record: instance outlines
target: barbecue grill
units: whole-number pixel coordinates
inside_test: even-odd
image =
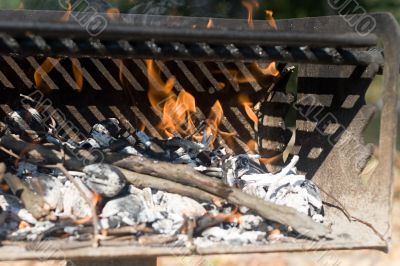
[[[374,30],[367,35],[360,34],[340,16],[281,20],[277,21],[278,31],[263,21],[254,21],[254,29],[250,30],[246,20],[213,19],[214,28],[207,29],[208,18],[198,18],[123,14],[111,17],[106,14],[71,13],[71,19],[63,21],[65,13],[50,11],[0,11],[0,107],[1,116],[6,116],[14,107],[20,93],[35,97],[39,91],[66,115],[81,132],[88,133],[91,124],[109,117],[117,117],[126,130],[131,132],[142,125],[150,136],[163,137],[156,126],[160,120],[159,114],[148,102],[147,89],[152,81],[148,76],[145,59],[153,59],[164,80],[173,76],[177,79],[173,89],[178,92],[184,89],[194,96],[198,105],[197,116],[205,116],[213,102],[219,100],[224,110],[222,129],[237,133],[233,143],[223,143],[237,153],[249,151],[246,143],[255,138],[264,157],[274,158],[289,149],[291,155],[299,155],[298,170],[318,184],[325,192],[326,214],[332,222],[332,239],[316,241],[300,239],[293,243],[281,243],[262,246],[214,246],[205,248],[106,246],[58,250],[56,242],[50,244],[57,252],[51,249],[29,248],[29,244],[18,246],[4,246],[0,248],[1,260],[45,259],[71,259],[76,260],[124,258],[154,260],[155,256],[304,251],[335,249],[372,249],[387,250],[390,240],[390,219],[392,199],[392,166],[396,132],[397,79],[400,67],[399,57],[400,29],[392,15],[384,13],[370,15],[377,22]],[[364,170],[373,153],[372,145],[364,143],[362,134],[374,112],[374,107],[365,103],[365,95],[373,79],[382,73],[384,79],[382,91],[382,107],[379,147],[379,162],[372,173]],[[255,102],[260,102],[258,109],[259,122],[257,128],[235,101],[239,93],[245,93]],[[277,77],[263,77],[251,64],[276,61],[281,74]],[[289,113],[295,113],[295,129],[293,134],[285,123]],[[94,15],[101,17],[97,30],[91,26],[89,18]],[[342,207],[353,216],[368,222],[348,221]],[[281,167],[282,159],[270,161],[270,170]],[[41,66],[42,87],[37,89],[37,71]],[[246,82],[238,82],[232,72],[246,77]],[[76,71],[82,73],[82,80],[76,79]],[[52,70],[44,69],[46,59]],[[295,144],[287,146],[295,134]],[[297,73],[293,73],[292,65],[296,66]],[[362,16],[354,15],[354,21]]]

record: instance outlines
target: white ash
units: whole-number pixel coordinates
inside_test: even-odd
[[[39,175],[38,166],[36,165],[28,162],[22,161],[18,164],[17,172],[17,176],[22,177],[28,175]]]
[[[234,186],[237,182],[243,175],[247,175],[260,174],[265,172],[260,166],[258,161],[259,157],[258,155],[250,155],[240,154],[242,155],[233,156],[224,161],[222,167],[224,171],[224,176],[223,181],[230,186]]]
[[[33,216],[33,215],[26,210],[21,204],[18,198],[12,195],[8,194],[0,193],[0,207],[2,211],[2,215],[6,215],[6,216],[2,218],[7,218],[16,221],[22,220],[26,222],[31,224],[35,224],[37,221]]]
[[[63,211],[62,216],[70,217],[77,219],[86,217],[91,215],[91,209],[89,205],[81,195],[77,188],[70,181],[66,181],[65,185],[63,189]],[[90,191],[82,182],[78,177],[74,177],[76,182],[79,186],[85,193],[88,198],[92,198],[94,196]]]
[[[64,184],[56,177],[50,175],[42,174],[41,175],[30,177],[25,179],[30,188],[33,191],[42,196],[44,200],[51,209],[55,209],[62,210],[63,202],[63,192]]]
[[[323,222],[323,205],[318,187],[311,181],[306,179],[305,175],[298,175],[295,166],[297,163],[299,158],[298,156],[294,156],[291,162],[277,174],[265,173],[267,174],[249,174],[243,175],[240,179],[244,184],[243,191],[268,201],[274,202],[274,203],[291,207],[302,213],[308,215],[318,222]]]
[[[93,138],[89,138],[84,140],[78,143],[79,147],[79,148],[88,149],[96,148],[100,148],[101,147],[99,143]]]
[[[101,217],[105,219],[112,217],[117,218],[121,222],[127,225],[134,225],[138,223],[138,215],[141,211],[143,207],[142,199],[136,195],[131,194],[126,196],[110,200],[106,204],[102,210]],[[102,223],[105,224],[105,221]]]
[[[113,197],[119,194],[126,185],[126,180],[124,176],[120,172],[117,168],[107,164],[92,164],[84,167],[83,172],[87,175],[83,177],[84,183],[93,191],[103,196],[108,197]]]
[[[143,155],[132,146],[128,146],[124,147],[121,151],[120,149],[119,153],[127,155]]]
[[[34,226],[29,226],[25,228],[17,230],[8,235],[7,238],[14,241],[20,241],[24,240],[33,241],[37,241],[41,240],[51,231],[56,227],[56,224],[52,222],[48,221],[39,221],[41,222],[37,222]]]
[[[266,244],[266,232],[262,231],[245,231],[238,228],[234,227],[228,229],[224,229],[220,227],[211,227],[202,232],[202,237],[195,238],[194,242],[197,246],[204,247],[212,245],[218,242],[225,242],[234,245],[259,244]]]
[[[194,217],[198,217],[204,215],[206,212],[205,208],[199,203],[193,199],[175,194],[160,191],[156,194],[162,194],[158,197],[160,197],[160,207],[164,209],[165,211],[181,215],[181,216]]]

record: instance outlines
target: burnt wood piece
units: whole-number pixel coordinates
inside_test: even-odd
[[[125,177],[129,183],[137,187],[142,188],[148,187],[172,193],[175,193],[184,196],[202,201],[209,202],[213,203],[217,205],[221,205],[222,199],[218,197],[194,187],[184,185],[161,178],[158,178],[150,175],[138,173],[121,168],[119,169]]]
[[[45,203],[43,197],[35,193],[29,189],[28,185],[23,182],[20,178],[13,174],[7,173],[4,177],[4,179],[14,194],[15,195],[20,198],[26,209],[37,219],[41,218],[49,214],[50,209],[45,207]]]
[[[268,202],[245,193],[238,189],[227,186],[220,180],[203,175],[187,165],[173,165],[168,163],[150,160],[142,157],[132,156],[116,162],[113,165],[136,172],[166,179],[175,182],[195,187],[225,199],[229,202],[236,205],[245,206],[254,211],[264,218],[282,224],[290,226],[299,233],[311,239],[319,239],[327,235],[330,231],[324,225],[316,223],[309,217],[296,211],[295,209],[285,206],[283,206]]]

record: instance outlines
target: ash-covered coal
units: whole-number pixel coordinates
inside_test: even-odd
[[[2,238],[16,241],[27,240],[40,240],[57,237],[78,240],[90,238],[93,226],[93,215],[98,216],[98,226],[106,239],[111,235],[136,237],[140,243],[152,243],[153,235],[177,236],[181,244],[188,244],[189,239],[193,239],[192,245],[205,246],[220,242],[238,245],[263,244],[295,234],[290,227],[278,225],[264,219],[245,207],[215,202],[207,202],[181,195],[164,191],[162,185],[155,188],[144,185],[137,186],[131,185],[118,167],[102,162],[95,161],[79,169],[66,169],[68,174],[53,166],[47,166],[40,162],[21,155],[16,165],[12,154],[0,151],[1,158],[6,162],[6,172],[16,175],[25,189],[31,193],[24,197],[7,188],[7,183],[1,179],[2,188],[0,192],[0,234]],[[119,158],[123,158],[133,155],[171,163],[171,168],[176,164],[186,164],[203,174],[217,179],[232,187],[240,188],[245,192],[267,201],[291,207],[320,223],[324,222],[324,214],[319,188],[296,171],[297,156],[293,157],[286,167],[277,173],[269,173],[260,161],[258,154],[231,154],[222,147],[210,145],[210,136],[204,133],[202,139],[197,141],[190,137],[184,138],[177,135],[168,139],[153,138],[142,131],[127,133],[116,118],[109,118],[94,125],[87,138],[79,140],[60,138],[43,120],[35,109],[29,108],[24,111],[11,113],[4,123],[6,128],[0,137],[15,134],[22,139],[27,130],[40,130],[40,138],[37,143],[54,149],[65,156],[95,149],[105,154],[110,153]],[[28,208],[29,195],[42,198],[46,215],[35,218]]]

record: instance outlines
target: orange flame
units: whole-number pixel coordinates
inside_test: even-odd
[[[247,94],[240,94],[238,99],[239,103],[243,106],[248,117],[253,121],[255,125],[258,125],[258,118],[256,114],[254,112],[252,108],[253,104],[250,100]]]
[[[281,74],[280,73],[276,66],[276,62],[273,62],[269,64],[265,67],[262,67],[257,63],[254,64],[254,67],[265,76],[270,76],[277,77]]]
[[[78,225],[82,224],[86,224],[88,222],[92,220],[92,214],[89,215],[81,219],[75,220],[74,223]],[[92,196],[92,200],[91,204],[94,206],[98,206],[96,205],[101,201],[101,197],[98,193],[94,192],[93,192]]]
[[[162,111],[160,104],[165,103],[166,99],[170,97],[174,96],[172,90],[176,81],[175,77],[172,77],[167,80],[167,82],[162,81],[161,77],[159,73],[155,68],[153,60],[145,60],[147,68],[149,83],[148,97],[150,102],[153,107],[160,111]]]
[[[273,11],[269,10],[266,10],[265,13],[267,22],[273,29],[277,30],[277,25],[275,19],[273,17]]]
[[[193,96],[189,93],[183,90],[179,94],[177,98],[171,96],[164,104],[162,120],[160,128],[164,130],[165,136],[172,137],[174,133],[178,133],[184,136],[191,134],[195,132],[195,126],[191,118],[192,113],[196,112],[195,100]]]
[[[72,6],[70,2],[71,1],[68,1],[67,6],[67,8],[65,12],[61,18],[62,23],[63,22],[67,22],[69,19],[71,15],[72,11]]]
[[[80,92],[82,90],[83,86],[83,78],[81,66],[77,63],[73,61],[72,62],[72,69],[74,78],[76,83],[78,87],[78,91]]]
[[[254,15],[254,9],[258,9],[259,7],[259,3],[255,0],[250,0],[246,1],[242,1],[243,6],[247,9],[248,13],[248,24],[251,29],[255,28],[254,27],[253,19]]]
[[[106,12],[107,16],[112,20],[114,20],[118,18],[120,14],[120,10],[117,8],[113,7],[106,10]]]
[[[214,26],[213,20],[210,18],[209,18],[207,26],[207,29],[213,28]]]
[[[34,77],[35,83],[37,88],[41,88],[42,86],[42,80],[43,82],[42,74],[44,73],[46,74],[50,72],[54,67],[53,63],[50,61],[52,61],[52,58],[48,57],[41,65],[38,69],[35,70]],[[53,59],[54,60],[59,61],[59,59]]]
[[[192,134],[196,131],[194,123],[191,117],[192,113],[196,112],[195,98],[192,95],[184,90],[180,91],[178,96],[172,91],[176,80],[175,77],[171,77],[165,83],[161,78],[159,73],[155,68],[153,60],[146,60],[149,82],[149,86],[148,97],[151,105],[162,113],[161,123],[160,123],[159,127],[167,137],[172,137],[175,132],[185,136]]]

